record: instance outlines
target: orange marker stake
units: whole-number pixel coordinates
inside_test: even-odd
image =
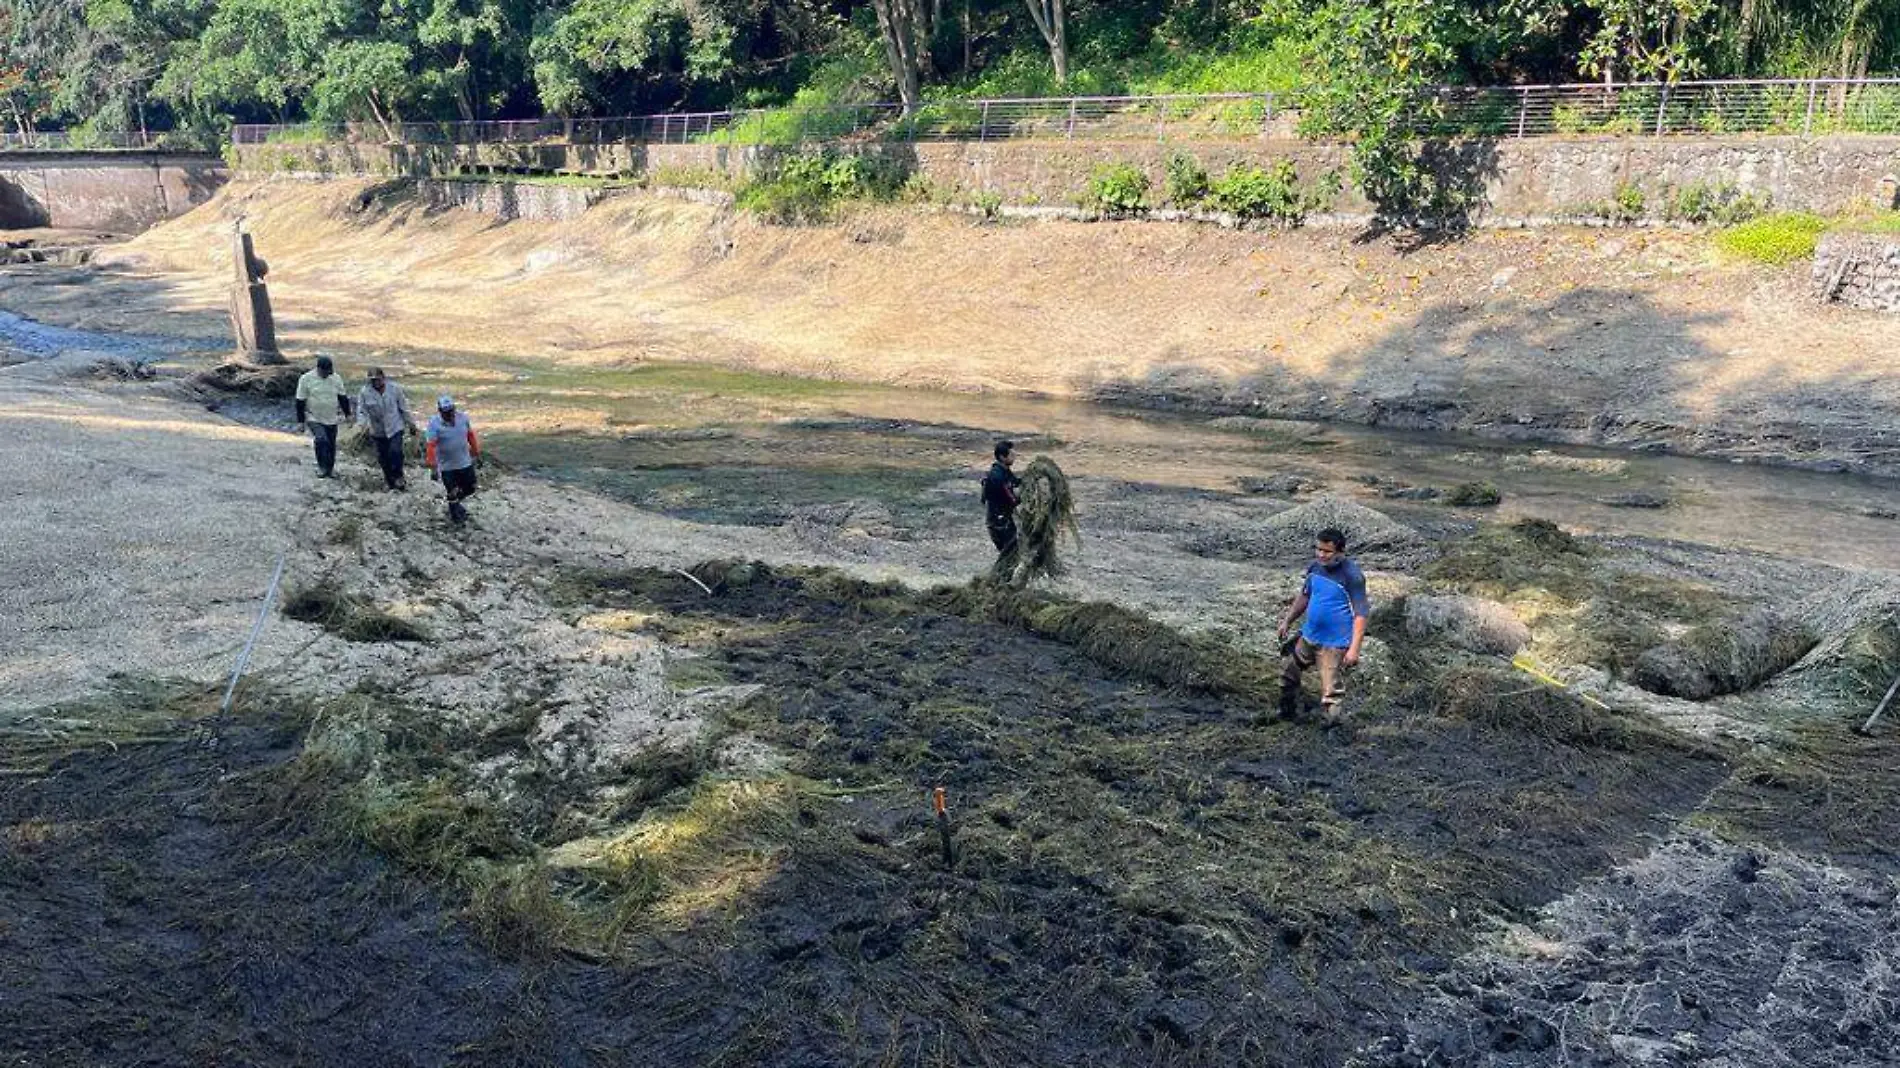
[[[949,818],[947,813],[946,792],[944,787],[938,786],[933,790],[933,803],[944,863],[949,866],[954,864],[954,855]]]

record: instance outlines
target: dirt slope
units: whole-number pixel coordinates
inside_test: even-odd
[[[1413,251],[1343,232],[1244,233],[1170,224],[983,223],[908,209],[871,210],[825,228],[780,229],[719,208],[636,193],[608,201],[571,223],[500,222],[455,211],[431,212],[400,194],[373,199],[362,182],[236,183],[204,207],[103,256],[106,271],[83,286],[47,287],[15,279],[0,288],[6,306],[55,319],[219,335],[230,222],[243,216],[273,268],[271,286],[289,344],[343,343],[535,353],[616,364],[632,358],[707,361],[801,374],[967,389],[1023,390],[1568,441],[1651,447],[1892,473],[1900,468],[1900,321],[1813,304],[1803,295],[1804,267],[1780,272],[1720,260],[1701,235],[1673,231],[1503,230]],[[126,275],[157,276],[132,291]]]

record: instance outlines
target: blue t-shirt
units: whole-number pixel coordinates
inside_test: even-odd
[[[1305,578],[1304,591],[1308,604],[1301,635],[1311,645],[1330,648],[1346,648],[1351,645],[1354,619],[1370,614],[1363,573],[1353,561],[1345,559],[1327,568],[1316,561],[1309,565]]]

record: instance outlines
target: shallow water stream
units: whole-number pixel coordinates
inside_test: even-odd
[[[1292,475],[1375,504],[1447,519],[1542,517],[1587,533],[1679,540],[1863,568],[1893,568],[1900,559],[1900,485],[1876,479],[1666,455],[1548,446],[1341,425],[1153,413],[1047,398],[960,393],[791,378],[691,365],[586,368],[482,354],[338,350],[343,372],[355,379],[372,363],[384,363],[424,408],[438,392],[451,391],[496,440],[501,455],[538,474],[589,484],[643,500],[675,483],[692,483],[762,500],[780,490],[796,498],[919,497],[927,486],[975,476],[985,464],[992,436],[1022,438],[1027,453],[1053,455],[1071,475],[1171,493],[1245,494]],[[173,339],[58,328],[0,311],[0,352],[31,359],[84,349],[150,362],[203,346]],[[1389,494],[1441,490],[1472,482],[1490,482],[1504,497],[1496,509],[1455,508]],[[229,404],[227,412],[248,422],[288,424],[288,404]],[[699,518],[757,521],[758,509],[715,505],[694,512]],[[1632,496],[1660,498],[1664,507],[1628,507]]]

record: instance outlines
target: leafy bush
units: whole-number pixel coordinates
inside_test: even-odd
[[[1611,217],[1619,222],[1630,223],[1637,221],[1644,216],[1648,200],[1643,190],[1633,183],[1621,182],[1616,186],[1613,196]]]
[[[892,200],[904,188],[907,176],[902,166],[886,157],[825,151],[820,153],[800,153],[775,160],[761,177],[742,190],[737,196],[738,205],[775,222],[790,224],[821,222],[834,216],[839,203],[852,200]]]
[[[1128,215],[1139,214],[1148,210],[1147,196],[1151,183],[1146,173],[1129,163],[1116,163],[1099,166],[1091,176],[1083,205],[1107,215]]]
[[[1166,165],[1165,184],[1167,200],[1178,207],[1191,207],[1206,199],[1211,190],[1209,175],[1206,170],[1195,157],[1184,153],[1176,153],[1169,158]]]
[[[1242,165],[1233,167],[1213,184],[1209,198],[1216,207],[1242,218],[1255,219],[1266,218],[1296,224],[1312,211],[1325,206],[1338,191],[1338,175],[1330,173],[1313,188],[1302,188],[1292,162],[1282,160],[1268,169]]]
[[[1768,206],[1767,198],[1740,192],[1732,181],[1722,181],[1717,183],[1696,182],[1675,191],[1666,205],[1665,212],[1668,219],[1700,224],[1709,223],[1725,226],[1735,225],[1763,214]]]
[[[1827,222],[1819,216],[1805,213],[1781,213],[1761,217],[1729,228],[1718,235],[1717,242],[1722,249],[1736,255],[1759,262],[1774,265],[1782,265],[1813,256],[1819,237],[1827,228]]]

